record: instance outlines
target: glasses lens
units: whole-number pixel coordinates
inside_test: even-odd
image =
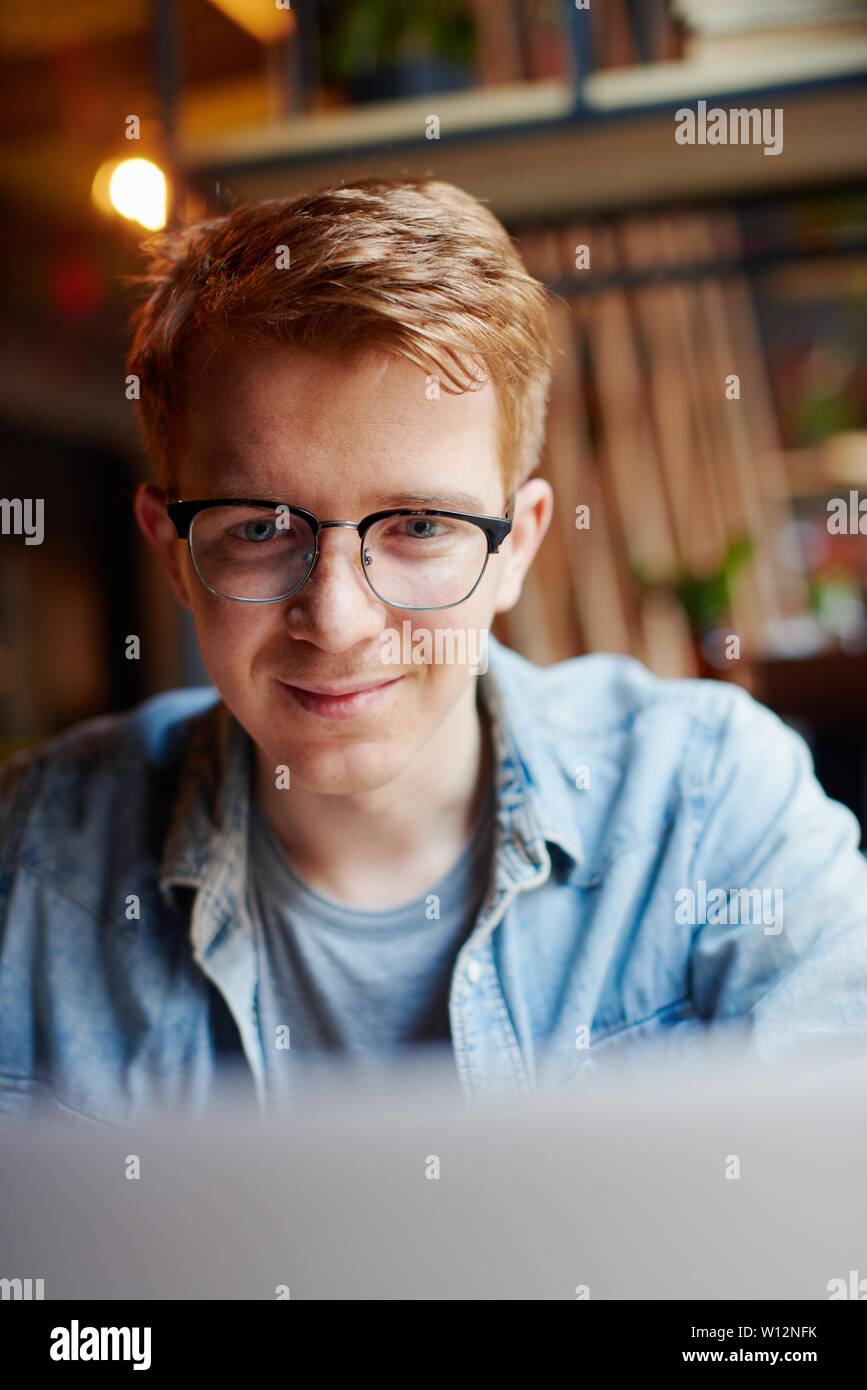
[[[225,597],[263,601],[291,594],[304,582],[312,566],[315,550],[314,537],[308,523],[287,507],[267,508],[240,506],[207,508],[195,516],[190,529],[190,547],[196,569],[207,586]]]
[[[480,528],[468,522],[432,514],[386,517],[368,530],[364,545],[364,561],[367,577],[377,596],[391,607],[432,608],[459,603],[468,596],[477,583],[485,566],[488,550],[486,536]]]

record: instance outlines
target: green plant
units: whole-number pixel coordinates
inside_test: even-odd
[[[323,68],[327,77],[343,81],[378,68],[435,56],[462,63],[472,63],[475,57],[475,25],[464,0],[364,0],[363,4],[354,0],[341,5],[323,40]]]
[[[750,538],[744,537],[730,542],[720,563],[710,574],[701,575],[684,568],[667,581],[650,580],[646,572],[640,567],[633,567],[633,575],[638,584],[649,591],[661,590],[675,593],[684,609],[692,632],[700,636],[708,632],[731,610],[732,592],[735,579],[753,552],[753,544]]]

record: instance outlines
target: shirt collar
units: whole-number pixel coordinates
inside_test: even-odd
[[[163,893],[176,886],[203,887],[213,858],[230,848],[233,833],[247,825],[251,740],[222,701],[218,702],[196,721],[186,751],[163,851],[159,883]]]
[[[489,712],[498,768],[498,814],[509,817],[514,833],[529,852],[545,843],[554,845],[578,866],[584,864],[584,851],[575,820],[575,797],[570,774],[551,739],[546,735],[540,713],[541,690],[533,692],[527,686],[527,673],[541,674],[538,669],[490,636],[488,642],[488,670],[479,676],[480,694]]]

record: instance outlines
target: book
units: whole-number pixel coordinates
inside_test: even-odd
[[[477,65],[480,86],[490,86],[520,82],[524,75],[524,65],[521,47],[521,37],[516,10],[511,0],[471,0],[476,29]]]
[[[554,79],[568,81],[570,77],[569,43],[563,16],[563,8],[558,0],[517,0],[520,15],[519,24],[523,37],[524,78],[534,81]]]

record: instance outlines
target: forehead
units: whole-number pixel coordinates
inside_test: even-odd
[[[428,492],[438,484],[479,497],[497,492],[500,480],[497,446],[497,392],[491,384],[460,394],[446,392],[433,374],[396,355],[375,350],[341,360],[282,347],[223,350],[194,362],[187,378],[186,432],[180,470],[186,496],[231,495],[270,496],[294,487],[294,501],[314,511],[340,491],[349,503],[402,490]]]

